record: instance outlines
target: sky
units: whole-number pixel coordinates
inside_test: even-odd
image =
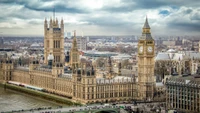
[[[151,29],[152,35],[171,35],[185,36],[183,35],[192,36],[196,36],[200,35],[200,0],[0,0],[0,35],[9,35],[44,36],[44,23],[45,17],[49,21],[53,16],[53,10],[55,7],[55,16],[59,21],[62,19],[64,20],[65,28],[64,32],[72,32],[76,29],[77,35],[110,35],[108,36],[117,35],[141,35],[146,16],[148,17],[149,23]]]

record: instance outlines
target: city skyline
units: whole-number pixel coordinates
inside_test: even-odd
[[[48,21],[53,17],[53,10],[54,8],[56,13],[55,15],[59,21],[63,18],[65,26],[65,32],[71,32],[76,29],[77,35],[81,35],[83,31],[83,35],[140,35],[142,30],[143,23],[147,14],[152,29],[153,36],[154,35],[199,35],[200,25],[200,15],[198,6],[200,5],[200,2],[197,0],[186,1],[182,0],[177,1],[149,0],[148,1],[142,0],[133,0],[135,1],[127,0],[108,0],[110,1],[102,0],[79,0],[75,1],[71,0],[66,1],[56,0],[32,0],[34,1],[18,0],[15,1],[11,0],[0,0],[1,7],[0,24],[0,35],[32,35],[43,36],[44,28],[44,21],[45,17]]]

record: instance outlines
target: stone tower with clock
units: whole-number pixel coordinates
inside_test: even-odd
[[[151,35],[149,23],[148,25],[148,20],[147,17],[145,23],[143,27],[142,35],[139,40],[138,43],[138,99],[141,100],[152,100],[153,98],[155,82],[154,79],[154,49],[155,45],[154,40]]]

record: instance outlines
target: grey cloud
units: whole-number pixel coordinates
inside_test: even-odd
[[[172,23],[168,24],[168,28],[178,29],[180,32],[180,33],[183,32],[188,31],[186,32],[195,31],[195,32],[198,31],[196,32],[200,31],[200,24],[194,23],[186,23],[180,22],[182,23]]]
[[[16,6],[23,6],[22,8],[9,13],[4,13],[5,15],[0,14],[0,22],[8,22],[15,25],[13,18],[18,18],[31,25],[43,25],[43,18],[47,17],[53,11],[53,7],[55,7],[56,12],[63,15],[68,14],[71,16],[75,16],[75,21],[79,24],[74,23],[64,23],[67,25],[74,26],[93,26],[93,25],[98,27],[105,28],[104,32],[110,32],[113,30],[117,30],[115,32],[120,33],[120,30],[125,32],[129,32],[134,29],[139,29],[140,31],[143,24],[144,19],[141,23],[134,23],[134,18],[132,21],[123,19],[127,17],[118,16],[118,14],[112,14],[115,13],[119,13],[119,15],[125,13],[129,13],[135,10],[144,10],[148,9],[150,11],[154,11],[165,6],[175,8],[178,12],[182,6],[188,7],[180,13],[178,13],[175,15],[171,14],[166,16],[170,19],[165,21],[167,28],[172,30],[177,28],[180,32],[186,32],[195,31],[199,32],[200,28],[199,22],[200,18],[200,13],[198,13],[197,8],[194,12],[195,7],[200,6],[199,0],[177,0],[179,1],[171,0],[121,0],[121,3],[115,6],[115,3],[111,6],[104,6],[100,9],[89,10],[85,8],[80,4],[79,8],[75,5],[69,5],[68,2],[78,2],[76,1],[68,0],[64,1],[60,0],[37,0],[37,2],[32,2],[35,0],[15,0],[15,2],[12,0],[0,0],[0,5],[7,5],[9,8],[9,5]],[[163,22],[161,19],[160,23],[155,21],[155,22],[158,27],[162,26]],[[180,16],[183,17],[185,22],[179,22]],[[99,13],[99,17],[93,17],[93,13]],[[43,5],[48,3],[56,1],[55,4],[47,5]],[[182,16],[186,14],[188,16]],[[82,22],[82,25],[78,25]],[[111,30],[107,30],[108,27]],[[139,14],[134,16],[141,15]]]
[[[116,26],[114,27],[121,26],[126,26],[134,23],[132,22],[124,21],[123,18],[117,17],[115,17],[111,15],[109,16],[95,17],[90,17],[83,19],[81,19],[81,21],[85,21],[89,23],[87,24],[93,25],[108,26]]]
[[[196,7],[200,6],[200,4],[199,0],[177,0],[179,1],[173,0],[121,0],[121,3],[122,5],[115,7],[114,5],[112,6],[108,6],[103,8],[102,10],[106,11],[119,13],[124,12],[130,12],[135,10],[150,9],[154,9],[166,6],[169,6],[173,8],[178,8],[182,6],[191,7]],[[189,11],[191,10],[188,10],[188,13],[190,13]]]
[[[27,0],[17,0],[13,2],[13,0],[11,0],[5,1],[7,0],[3,1],[5,0],[1,1],[0,2],[1,5],[2,3],[5,4],[10,5],[12,4],[19,5],[23,6],[28,9],[37,11],[52,12],[53,12],[54,7],[56,11],[57,12],[72,13],[86,13],[90,12],[82,9],[80,8],[82,7],[75,7],[63,4],[65,2],[70,2],[68,1],[64,1],[60,0],[60,3],[59,0],[55,1],[57,0],[38,0],[37,2],[33,0],[34,1],[29,0],[31,1]],[[44,5],[45,3],[49,3],[47,2],[56,2],[52,5]]]
[[[192,20],[198,20],[200,23],[200,13],[198,12],[195,13],[190,16],[191,21]]]
[[[28,5],[24,5],[24,7],[25,7],[32,10],[41,11],[49,12],[53,12],[54,9],[54,7],[56,12],[73,13],[87,13],[87,11],[82,10],[75,8],[66,7],[65,5],[61,4],[57,4],[55,5],[52,7],[53,6],[43,7],[35,7]]]
[[[43,22],[45,21],[40,20],[42,21],[33,20],[28,21],[29,24],[36,25],[43,25],[44,23]]]
[[[192,9],[188,9],[183,12],[186,14],[192,13]]]
[[[193,31],[197,32],[200,31],[200,12],[199,14],[198,9],[184,8],[183,7],[179,13],[176,13],[171,16],[171,18],[174,18],[167,22],[167,27],[170,29],[176,29],[180,31],[181,32],[186,32],[184,31],[189,32]]]

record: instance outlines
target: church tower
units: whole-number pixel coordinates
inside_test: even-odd
[[[54,63],[59,63],[57,62],[64,63],[65,58],[64,53],[64,27],[63,18],[61,21],[60,26],[57,19],[52,19],[54,20],[50,19],[50,21],[48,25],[46,18],[45,20],[44,23],[44,63],[47,64],[48,64],[48,57],[51,53],[54,57]]]
[[[70,66],[73,68],[71,69],[75,69],[78,68],[79,60],[79,53],[77,45],[76,35],[76,31],[74,31],[74,36],[71,50],[70,51]]]
[[[154,87],[155,83],[154,78],[154,49],[155,45],[154,40],[151,35],[150,28],[147,17],[146,16],[146,20],[144,25],[143,28],[142,36],[140,38],[138,42],[138,99],[141,100],[149,100],[153,99]]]

